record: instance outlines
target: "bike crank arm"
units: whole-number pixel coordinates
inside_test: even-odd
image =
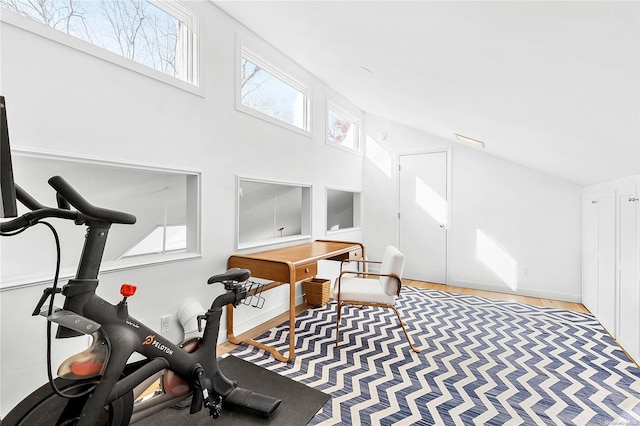
[[[199,388],[194,391],[190,412],[192,414],[200,411],[203,405],[209,409],[209,415],[215,419],[220,416],[222,409],[222,397],[218,395],[214,400],[207,389],[203,367],[199,366],[196,369],[195,373]]]

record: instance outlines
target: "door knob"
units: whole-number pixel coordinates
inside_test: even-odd
[[[441,228],[445,228],[445,224],[440,224],[439,227]]]

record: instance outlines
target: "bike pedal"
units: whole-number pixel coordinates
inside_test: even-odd
[[[222,399],[219,395],[215,400],[215,401],[210,398],[208,398],[209,400],[207,405],[209,409],[209,415],[215,419],[216,419],[221,416],[222,408]]]

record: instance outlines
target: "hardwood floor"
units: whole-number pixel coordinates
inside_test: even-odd
[[[407,285],[421,288],[445,291],[454,293],[472,295],[500,300],[505,300],[542,307],[556,308],[579,312],[590,313],[582,304],[534,297],[487,291],[432,283],[408,280],[403,280],[403,285]]]
[[[540,298],[480,290],[411,280],[403,280],[403,285],[462,294],[471,295],[499,300],[505,300],[542,307],[563,309],[577,312],[590,313],[582,304]],[[253,338],[281,323],[288,319],[288,314],[284,313],[259,326],[238,336],[241,339]],[[222,355],[229,352],[238,346],[228,342],[218,345],[218,355]],[[296,315],[308,309],[307,304],[301,304],[296,309]]]

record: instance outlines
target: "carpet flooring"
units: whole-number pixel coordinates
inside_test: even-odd
[[[298,316],[296,323],[296,357],[289,363],[279,362],[262,350],[244,345],[231,352],[235,356],[331,395],[330,399],[309,424],[489,425],[521,424],[530,425],[589,425],[640,424],[640,370],[627,357],[592,315],[438,291],[404,287],[397,305],[412,337],[421,349],[419,355],[411,351],[392,311],[387,309],[350,307],[343,311],[340,346],[335,347],[335,305],[312,309]],[[287,353],[288,326],[285,322],[255,339]]]

